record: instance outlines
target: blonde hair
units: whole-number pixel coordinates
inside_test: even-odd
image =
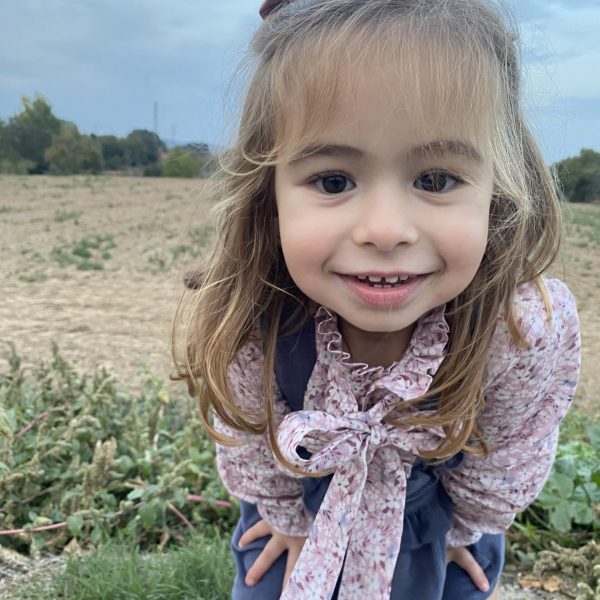
[[[295,471],[283,458],[276,443],[273,400],[275,348],[283,299],[291,296],[308,317],[311,302],[291,281],[278,242],[273,174],[279,153],[290,145],[299,148],[324,125],[333,111],[342,84],[340,74],[377,64],[384,68],[403,68],[419,88],[420,70],[425,68],[436,83],[438,105],[444,107],[442,118],[467,116],[489,143],[494,169],[494,187],[490,210],[488,243],[479,270],[467,289],[447,304],[446,316],[450,326],[448,352],[425,399],[440,398],[434,413],[419,412],[418,400],[405,404],[398,423],[443,427],[447,438],[436,451],[422,456],[441,460],[460,451],[486,452],[486,446],[475,421],[483,406],[483,385],[488,347],[500,314],[504,315],[516,344],[526,343],[518,327],[513,305],[517,286],[533,280],[544,293],[540,277],[558,252],[562,226],[560,206],[552,179],[526,123],[521,107],[520,69],[516,36],[509,16],[491,2],[473,0],[291,0],[266,19],[251,44],[256,63],[246,95],[235,144],[223,157],[213,192],[219,198],[215,246],[203,269],[191,277],[177,314],[186,323],[183,333],[174,327],[173,348],[178,378],[186,380],[191,392],[199,396],[201,417],[210,435],[223,444],[233,443],[212,428],[211,412],[232,428],[255,434],[267,434],[277,458]],[[227,373],[229,365],[258,321],[261,325],[264,360],[263,387],[264,406],[258,414],[246,414],[236,406],[229,389]],[[286,118],[291,106],[303,112],[303,131],[288,131]],[[412,110],[422,106],[417,94]],[[402,60],[405,56],[420,57],[419,61]]]

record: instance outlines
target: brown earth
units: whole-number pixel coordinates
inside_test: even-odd
[[[143,368],[167,380],[171,367],[169,350],[171,322],[182,287],[182,273],[196,265],[211,236],[204,182],[195,180],[113,177],[34,177],[0,176],[0,372],[5,371],[12,342],[27,365],[50,356],[51,341],[56,340],[63,355],[86,372],[104,366],[132,390],[143,380]],[[576,403],[591,413],[600,393],[600,381],[594,361],[600,354],[600,206],[571,206],[569,234],[562,259],[552,272],[566,281],[577,297],[582,324],[583,368]],[[79,270],[95,263],[102,266],[102,270]],[[92,248],[100,235],[100,249]],[[85,260],[86,249],[92,256]]]
[[[83,370],[91,371],[103,365],[131,389],[143,378],[142,369],[146,368],[166,380],[170,372],[169,336],[172,319],[182,287],[182,273],[194,265],[211,235],[207,217],[208,206],[203,193],[203,181],[107,177],[26,177],[0,176],[0,349],[0,372],[5,370],[10,350],[8,342],[12,342],[27,365],[50,356],[52,339],[57,342],[62,354]],[[77,247],[80,255],[91,254],[89,259],[71,254]],[[95,265],[102,270],[81,270]]]

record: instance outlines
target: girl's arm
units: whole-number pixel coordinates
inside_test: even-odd
[[[217,444],[217,467],[221,478],[227,490],[235,497],[257,505],[258,513],[276,531],[289,536],[307,536],[314,518],[306,509],[302,500],[303,489],[300,480],[282,472],[265,435],[255,435],[238,431],[227,426],[215,416],[214,425],[217,431],[240,442],[239,446],[226,446]],[[255,337],[242,348],[229,368],[229,382],[235,404],[249,415],[260,414],[263,410],[262,376],[263,356],[259,341]],[[280,396],[279,390],[274,389],[276,427],[290,410]]]
[[[517,348],[511,338],[505,322],[500,321],[491,346],[485,393],[485,406],[478,422],[491,451],[487,458],[466,454],[461,466],[453,470],[441,470],[440,474],[446,490],[455,504],[453,525],[447,536],[448,546],[464,546],[477,541],[482,533],[501,532],[511,524],[516,514],[526,508],[540,492],[548,476],[555,456],[558,439],[558,427],[573,398],[579,370],[579,352],[580,348],[579,325],[574,299],[566,286],[558,280],[546,281],[552,307],[552,317],[548,319],[541,296],[532,283],[519,288],[517,301],[521,316],[521,325],[531,348]]]

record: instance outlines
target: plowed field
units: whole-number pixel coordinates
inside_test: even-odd
[[[191,180],[112,177],[30,177],[0,176],[0,372],[6,369],[11,342],[27,365],[49,356],[53,339],[63,355],[87,372],[104,365],[131,389],[143,379],[144,367],[166,380],[171,368],[169,351],[171,322],[182,287],[182,273],[196,265],[212,236],[204,182]],[[553,274],[566,280],[578,299],[584,345],[583,369],[576,404],[591,412],[600,395],[600,380],[597,362],[600,358],[600,206],[571,205],[569,212],[569,234],[561,262],[554,267]]]

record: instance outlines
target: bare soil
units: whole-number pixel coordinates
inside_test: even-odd
[[[183,273],[196,265],[212,234],[208,222],[204,181],[110,177],[24,177],[0,176],[0,355],[0,372],[5,370],[12,342],[26,365],[50,356],[52,340],[57,343],[63,355],[86,373],[104,366],[131,390],[144,378],[144,368],[167,380],[170,370],[170,331],[173,317],[181,291]]]
[[[27,365],[50,356],[52,339],[58,344],[62,354],[84,371],[105,367],[129,388],[134,389],[143,378],[145,368],[166,380],[171,372],[170,333],[173,316],[182,288],[182,274],[197,265],[212,236],[205,182],[194,180],[118,177],[34,177],[0,176],[0,372],[5,370],[12,342]],[[593,358],[600,356],[600,206],[571,205],[569,235],[562,256],[551,272],[568,282],[578,301],[584,346],[582,376],[575,403],[591,414],[600,397],[600,382]]]

